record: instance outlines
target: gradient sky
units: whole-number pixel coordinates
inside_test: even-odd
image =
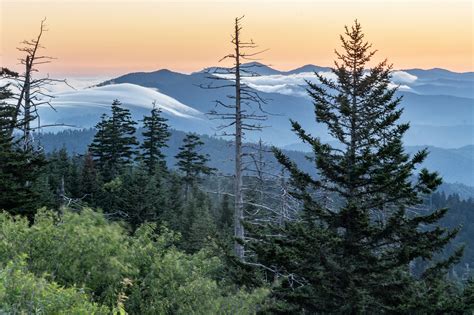
[[[331,65],[334,58],[334,49],[339,47],[338,37],[346,24],[351,24],[356,17],[361,22],[367,38],[379,51],[376,59],[388,58],[397,69],[441,67],[456,71],[474,71],[473,30],[473,1],[438,0],[339,1],[302,0],[298,1],[253,0],[235,1],[223,0],[203,1],[195,0],[169,1],[59,0],[55,1],[31,0],[0,0],[1,38],[1,65],[16,69],[19,53],[16,48],[21,40],[33,38],[36,34],[42,17],[46,17],[49,31],[43,36],[47,54],[59,58],[53,64],[42,66],[43,70],[51,73],[73,75],[114,75],[132,71],[150,71],[163,68],[186,72],[195,71],[207,66],[216,65],[218,60],[231,49],[229,42],[234,17],[245,14],[243,37],[254,39],[262,48],[270,48],[262,56],[264,62],[278,69],[292,69],[309,63],[323,66]]]

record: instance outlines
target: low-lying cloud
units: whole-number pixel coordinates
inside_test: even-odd
[[[394,71],[392,74],[392,81],[396,84],[408,84],[413,83],[418,79],[417,76],[410,74],[404,71]]]
[[[286,75],[282,74],[247,77],[242,78],[243,82],[253,89],[267,93],[275,93],[303,97],[307,95],[306,90],[307,81],[315,83],[320,83],[314,72],[303,72],[299,73]],[[394,71],[392,75],[392,82],[389,86],[389,88],[398,88],[401,90],[406,91],[411,90],[409,85],[417,80],[417,77],[406,72],[402,71]],[[335,81],[337,80],[337,76],[333,72],[327,71],[322,71],[317,73],[325,78]],[[217,75],[224,78],[232,78],[232,75],[224,74]]]

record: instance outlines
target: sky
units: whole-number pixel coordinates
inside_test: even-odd
[[[344,25],[351,25],[356,18],[361,23],[367,39],[379,51],[374,59],[381,60],[387,58],[397,69],[420,68],[427,69],[437,67],[459,72],[474,71],[473,29],[474,25],[473,0],[387,0],[383,1],[301,0],[292,1],[272,0],[213,0],[209,1],[189,0],[173,1],[151,0],[120,1],[108,0],[0,0],[0,65],[19,70],[17,60],[21,55],[16,49],[21,41],[36,36],[42,18],[47,17],[48,32],[44,34],[43,44],[46,48],[44,54],[58,58],[52,63],[41,67],[44,72],[72,76],[109,76],[138,71],[151,71],[164,68],[182,72],[198,71],[205,67],[217,65],[220,58],[230,52],[232,48],[229,42],[235,17],[245,15],[243,37],[254,40],[263,49],[270,49],[261,55],[261,61],[281,70],[288,70],[307,64],[331,66],[335,57],[334,50],[340,47],[339,36],[344,30]]]

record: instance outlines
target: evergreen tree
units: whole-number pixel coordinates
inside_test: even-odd
[[[219,209],[217,219],[217,225],[219,229],[220,237],[220,243],[224,248],[232,249],[234,239],[233,234],[234,229],[233,224],[234,220],[234,212],[233,205],[228,194],[224,194],[224,195],[218,209]]]
[[[179,153],[174,157],[178,160],[176,164],[181,172],[184,174],[183,179],[185,185],[186,197],[190,187],[199,180],[200,175],[209,175],[215,170],[206,165],[209,160],[209,155],[199,154],[199,147],[204,144],[196,134],[187,134],[183,141],[183,145],[179,149]]]
[[[184,206],[183,191],[183,186],[181,178],[174,172],[172,172],[168,179],[169,184],[165,201],[166,205],[162,215],[162,219],[167,222],[170,228],[175,231],[180,231],[184,230],[182,221],[183,219]]]
[[[285,222],[283,226],[269,225],[259,231],[252,225],[247,226],[260,236],[258,241],[250,241],[250,248],[257,253],[257,261],[276,276],[280,285],[275,289],[273,295],[275,302],[271,311],[275,313],[322,313],[355,314],[412,313],[449,313],[458,311],[452,299],[444,295],[446,285],[444,281],[445,270],[461,256],[462,248],[446,260],[435,262],[431,261],[435,253],[440,252],[457,233],[434,225],[448,210],[443,209],[426,214],[409,211],[422,202],[422,196],[433,192],[442,183],[437,174],[422,169],[414,180],[412,174],[428,155],[425,149],[411,157],[404,152],[402,138],[410,125],[397,123],[403,111],[399,107],[401,99],[395,96],[396,89],[390,89],[391,67],[385,61],[367,70],[369,61],[375,53],[365,39],[358,21],[341,36],[343,53],[336,52],[338,60],[332,71],[338,80],[332,80],[317,74],[321,85],[308,81],[308,92],[314,103],[317,122],[325,124],[331,136],[341,144],[337,147],[325,144],[305,131],[297,122],[292,121],[292,128],[302,140],[312,146],[318,175],[317,179],[302,171],[280,151],[275,149],[277,159],[290,172],[294,188],[293,196],[304,203],[300,219]],[[417,258],[431,262],[418,279],[410,273],[410,265]],[[335,200],[328,204],[328,198]]]
[[[76,155],[71,158],[69,170],[68,175],[68,179],[66,183],[67,185],[67,189],[69,193],[71,198],[82,198],[83,196],[82,192],[81,191],[81,176],[80,172],[82,159],[80,156]]]
[[[48,166],[45,171],[48,177],[48,181],[51,190],[55,196],[55,208],[58,208],[63,201],[61,194],[69,195],[69,189],[66,189],[66,185],[69,181],[69,174],[71,166],[71,162],[67,151],[63,146],[60,150],[56,150],[51,153],[48,157]]]
[[[91,153],[88,151],[84,157],[84,159],[80,177],[80,190],[82,195],[81,198],[86,202],[92,205],[94,205],[93,201],[97,194],[99,190],[100,183],[94,161]]]
[[[182,242],[183,244],[183,248],[192,253],[196,252],[203,248],[209,241],[209,238],[215,234],[216,230],[215,224],[210,211],[210,204],[207,196],[195,186],[193,186],[192,198],[188,201],[184,218],[182,219],[184,230],[181,232],[183,236]]]
[[[162,193],[157,188],[156,180],[154,176],[151,176],[141,168],[135,168],[122,175],[123,183],[120,190],[118,192],[120,202],[116,210],[123,212],[123,219],[127,221],[131,226],[134,231],[137,228],[144,222],[153,222],[158,220],[163,206],[162,199]]]
[[[15,215],[19,214],[24,215],[32,219],[37,208],[38,194],[34,191],[33,183],[37,178],[41,169],[45,163],[44,158],[41,153],[33,149],[25,151],[21,149],[19,142],[12,134],[11,129],[18,126],[13,125],[15,120],[15,106],[10,105],[7,101],[13,97],[8,85],[0,86],[0,210],[5,210]],[[0,75],[15,75],[9,69],[1,68]]]
[[[169,130],[169,126],[167,124],[167,119],[161,116],[161,110],[154,105],[150,116],[145,116],[143,120],[144,130],[142,134],[144,139],[142,145],[140,146],[142,150],[141,156],[143,161],[147,167],[149,174],[153,174],[157,172],[157,170],[166,170],[166,165],[165,156],[162,151],[163,147],[168,147],[167,142],[171,134]]]
[[[103,177],[106,182],[111,180],[118,175],[121,169],[132,161],[132,159],[136,152],[134,147],[138,144],[134,135],[136,130],[134,126],[137,123],[133,121],[129,110],[121,107],[121,103],[117,100],[114,100],[111,107],[111,116],[103,115],[101,120],[96,126],[97,132],[92,143],[89,148]]]
[[[223,230],[226,229],[232,228],[233,222],[233,214],[234,212],[232,208],[230,198],[228,194],[224,194],[220,207],[220,210],[219,225]]]

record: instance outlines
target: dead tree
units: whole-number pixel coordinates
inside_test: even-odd
[[[234,30],[231,41],[234,48],[233,52],[223,57],[220,61],[228,59],[233,60],[233,66],[226,68],[217,67],[210,70],[210,78],[214,80],[211,84],[200,86],[207,89],[216,89],[229,88],[233,89],[233,93],[228,95],[229,103],[221,100],[216,100],[216,107],[208,113],[210,118],[224,121],[218,128],[223,136],[230,136],[234,138],[235,148],[235,157],[234,192],[235,201],[234,224],[234,235],[236,240],[234,246],[234,250],[235,254],[240,260],[244,261],[244,249],[243,245],[245,234],[244,227],[242,223],[244,219],[243,174],[244,169],[243,162],[243,141],[246,132],[262,130],[261,122],[266,120],[267,115],[262,106],[267,102],[257,92],[245,84],[244,77],[255,76],[259,74],[250,68],[256,65],[247,65],[242,62],[256,60],[257,55],[264,51],[255,51],[258,47],[252,40],[244,42],[241,38],[242,27],[241,22],[243,17],[235,18]],[[216,81],[222,83],[214,84]]]
[[[250,205],[255,209],[253,213],[246,214],[249,218],[247,221],[251,224],[261,224],[264,222],[282,226],[284,222],[297,220],[302,204],[290,195],[289,178],[285,171],[274,158],[271,148],[263,144],[261,139],[257,144],[253,145],[250,153],[247,153],[251,158],[246,169],[247,172],[256,183],[246,188],[251,190],[253,194],[258,196],[258,202],[252,202]],[[248,201],[243,202],[248,205]]]
[[[43,34],[47,31],[45,23],[46,19],[42,19],[38,35],[33,40],[26,40],[21,43],[21,47],[16,48],[25,55],[19,59],[20,64],[24,66],[24,72],[18,76],[11,78],[16,84],[18,91],[16,98],[16,104],[14,113],[10,128],[10,135],[18,128],[22,133],[23,150],[27,151],[33,149],[32,131],[46,126],[40,123],[38,112],[38,108],[42,106],[48,106],[54,109],[50,102],[54,97],[50,92],[49,87],[57,83],[63,83],[67,84],[67,80],[50,78],[49,75],[37,78],[33,75],[39,72],[37,66],[49,63],[55,58],[48,56],[40,55],[40,50],[45,48],[41,44]],[[36,119],[37,127],[31,125]]]

